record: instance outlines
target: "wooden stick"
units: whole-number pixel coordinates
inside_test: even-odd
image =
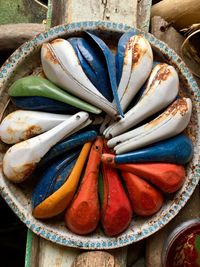
[[[160,16],[168,22],[172,22],[174,26],[178,29],[182,29],[190,26],[195,23],[198,23],[200,20],[200,1],[198,0],[164,0],[154,5],[153,6],[151,12],[151,17],[158,16]]]

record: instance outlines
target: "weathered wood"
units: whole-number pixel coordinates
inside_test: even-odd
[[[77,257],[72,266],[73,267],[100,267],[98,266],[105,267],[119,267],[121,266],[117,261],[114,256],[107,252],[96,251],[94,252],[87,252],[83,253]]]
[[[200,216],[200,211],[199,206],[200,200],[199,189],[199,185],[194,192],[191,198],[186,205],[173,220],[162,229],[151,237],[147,239],[146,252],[146,267],[150,267],[161,266],[161,255],[164,242],[170,233],[177,225],[186,220]],[[168,25],[165,20],[159,17],[153,17],[151,25],[151,32],[159,39],[165,42],[179,54],[180,54],[180,48],[182,43],[184,39],[173,27]]]
[[[25,266],[28,267],[33,267],[31,266],[38,267],[39,265],[39,252],[38,254],[39,248],[39,244],[40,238],[36,235],[30,230],[28,232],[27,238],[26,249]]]
[[[182,35],[175,30],[171,25],[162,18],[158,16],[156,16],[152,18],[151,23],[151,33],[157,38],[165,42],[166,43],[179,55],[181,54],[181,46],[185,39]]]
[[[20,45],[34,37],[37,34],[44,31],[45,29],[45,25],[41,24],[31,23],[20,23],[18,24],[12,24],[0,25],[0,51],[5,50],[13,50],[17,49]]]
[[[112,254],[116,261],[119,263],[120,267],[125,267],[127,263],[127,257],[128,247],[121,247],[123,248],[114,249],[107,251]]]
[[[160,16],[156,16],[151,19],[151,33],[157,38],[163,41],[169,45],[180,57],[181,55],[181,47],[185,39],[182,35],[173,28],[171,24],[167,22],[162,18]],[[196,80],[199,86],[200,86],[200,79],[196,77]]]
[[[187,27],[190,26],[195,23],[199,23],[200,19],[200,1],[198,0],[164,0],[152,6],[151,16],[153,17],[156,16],[160,16],[164,19],[169,22],[173,22],[173,25],[178,29],[182,29]]]
[[[137,27],[147,32],[149,31],[150,17],[151,8],[152,0],[138,0],[137,11]]]
[[[128,24],[129,25],[134,26],[136,25],[137,7],[137,1],[131,1],[107,0],[98,0],[100,1],[92,0],[88,1],[84,3],[84,9],[83,6],[83,1],[79,0],[73,1],[75,0],[52,0],[53,9],[52,18],[52,25],[57,25],[55,24],[62,22],[64,17],[64,21],[69,23],[73,22],[93,20],[102,20]]]
[[[37,267],[67,267],[71,266],[76,257],[80,254],[80,250],[72,248],[68,248],[61,246],[58,245],[44,239],[40,238],[40,243],[38,253],[39,251],[39,266]],[[33,264],[32,267],[34,266]]]

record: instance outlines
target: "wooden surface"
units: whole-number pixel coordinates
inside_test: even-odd
[[[151,15],[152,17],[156,16],[160,16],[164,19],[169,22],[173,22],[174,26],[178,29],[182,29],[190,26],[195,23],[199,23],[200,21],[200,1],[198,0],[163,0],[158,3],[154,5],[153,4]]]
[[[121,23],[125,23],[132,26],[137,26],[148,32],[151,4],[151,0],[126,1],[112,0],[89,0],[84,2],[84,10],[83,7],[83,1],[79,0],[50,0],[48,4],[49,9],[47,19],[47,24],[53,26],[64,23],[68,23],[87,20],[103,20]],[[25,267],[70,267],[76,256],[80,254],[80,250],[67,248],[59,246],[36,236],[29,230],[29,234],[27,244],[26,263]],[[143,244],[143,242],[139,242],[136,248],[133,244],[134,251],[129,249],[129,255],[130,255],[127,266],[127,247],[117,249],[109,251],[119,263],[120,267],[130,266],[132,267],[134,262],[136,262],[142,248],[141,243]],[[137,266],[143,267],[143,262],[138,262]],[[40,253],[35,253],[36,250]],[[51,24],[48,22],[51,21]]]
[[[52,26],[60,24],[64,21],[69,23],[73,22],[93,20],[100,20],[111,21],[119,23],[123,23],[131,25],[136,25],[137,15],[137,1],[130,1],[108,0],[103,0],[99,1],[95,0],[85,1],[83,9],[83,1],[79,0],[73,1],[75,0],[52,0]]]
[[[146,240],[146,267],[161,267],[161,255],[163,246],[166,239],[172,230],[179,224],[184,221],[188,219],[195,218],[200,216],[200,210],[199,206],[200,202],[199,186],[198,185],[191,198],[186,205],[171,222],[158,232]],[[159,39],[165,42],[180,55],[180,48],[182,43],[184,39],[172,26],[169,26],[166,21],[160,17],[153,17],[151,23],[151,33],[155,35]],[[166,28],[167,24],[169,27]]]

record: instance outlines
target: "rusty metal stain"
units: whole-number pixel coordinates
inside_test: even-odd
[[[10,180],[11,180],[16,183],[20,183],[27,179],[32,173],[35,169],[37,164],[35,163],[28,163],[23,165],[19,168],[19,166],[15,166],[18,168],[16,169],[21,169],[20,173],[19,171],[15,171],[15,168],[12,168],[12,172],[15,174],[11,176],[13,177],[7,177],[5,173],[3,174]]]
[[[25,139],[28,139],[42,132],[42,128],[40,126],[36,125],[34,125],[30,126],[25,132],[24,135]]]
[[[184,99],[178,99],[168,107],[166,111],[165,111],[159,116],[150,122],[144,127],[146,128],[150,128],[155,126],[159,124],[165,120],[169,115],[175,116],[178,112],[182,115],[180,116],[184,116],[185,114],[188,110],[187,101]]]
[[[43,48],[44,48],[46,49],[44,57],[46,60],[54,64],[59,64],[59,62],[56,56],[53,52],[51,48],[50,49],[50,44],[46,44],[48,43],[44,44],[43,43]]]
[[[168,115],[172,114],[173,116],[178,112],[182,115],[180,116],[184,116],[187,113],[188,109],[188,107],[187,102],[185,98],[181,99],[179,99],[177,100],[169,106],[169,107],[165,112],[166,115]]]
[[[157,73],[150,85],[150,87],[154,86],[157,83],[161,83],[159,82],[167,80],[171,73],[170,69],[167,67],[170,67],[166,64],[159,64],[157,65],[161,67],[160,68],[157,72]]]

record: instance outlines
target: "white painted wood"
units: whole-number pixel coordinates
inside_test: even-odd
[[[132,1],[110,0],[92,0],[84,2],[84,9],[82,0],[66,0],[66,7],[65,20],[69,22],[69,23],[74,22],[80,21],[97,20],[102,20],[115,22],[120,23],[124,23],[132,26],[136,26],[137,10],[137,0]]]
[[[39,254],[39,266],[37,267],[70,267],[72,264],[75,258],[80,254],[80,250],[79,249],[69,248],[63,247],[41,238],[40,237]],[[29,267],[33,267],[35,266],[31,266]]]

